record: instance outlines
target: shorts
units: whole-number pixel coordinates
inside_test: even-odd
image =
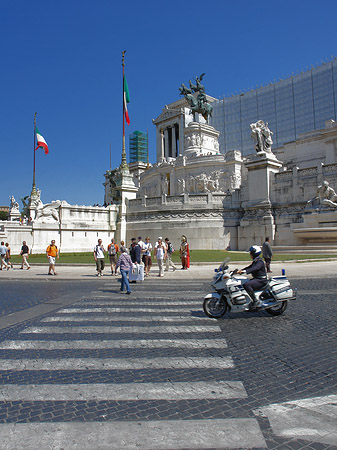
[[[51,256],[48,256],[49,264],[51,264],[55,265],[55,262],[56,258]]]
[[[113,254],[115,255],[109,255],[110,264],[112,264],[116,265],[117,263],[117,254]]]

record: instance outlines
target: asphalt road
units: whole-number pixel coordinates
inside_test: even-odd
[[[131,297],[120,293],[116,276],[87,279],[1,279],[0,356],[0,449],[110,449],[144,450],[267,449],[337,449],[336,293],[337,277],[292,278],[293,285],[298,288],[298,299],[290,304],[283,316],[272,317],[263,312],[231,314],[219,321],[206,318],[202,310],[202,298],[209,290],[209,282],[204,279],[183,278],[182,271],[175,277],[160,279],[153,276],[141,283],[133,284]]]

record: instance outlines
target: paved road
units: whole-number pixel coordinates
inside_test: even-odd
[[[142,450],[267,449],[337,449],[337,389],[336,362],[337,358],[335,317],[337,277],[309,279],[292,278],[300,293],[282,317],[271,317],[263,313],[248,313],[227,316],[222,321],[205,318],[201,306],[201,299],[208,290],[209,283],[202,277],[203,269],[197,282],[181,271],[161,279],[151,277],[141,284],[132,285],[133,293],[130,297],[119,292],[119,285],[115,277],[93,278],[89,281],[60,279],[38,279],[38,283],[46,283],[47,288],[37,291],[36,276],[31,280],[11,278],[1,280],[1,289],[13,303],[10,314],[2,317],[0,336],[0,449],[110,449]],[[16,312],[17,289],[21,291],[20,302],[27,307]]]

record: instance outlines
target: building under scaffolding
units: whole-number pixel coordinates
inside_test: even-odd
[[[129,145],[130,163],[137,162],[142,162],[146,163],[148,156],[148,137],[146,133],[139,131],[135,131],[130,135],[129,140]]]

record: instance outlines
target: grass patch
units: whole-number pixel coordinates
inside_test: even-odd
[[[240,252],[216,250],[190,250],[190,256],[191,262],[218,262],[222,261],[227,257],[229,257],[231,261],[250,261],[250,255],[246,252]],[[65,264],[94,264],[93,252],[81,252],[77,253],[74,252],[70,253],[61,253],[58,262]],[[273,262],[280,261],[303,260],[311,259],[318,260],[330,259],[331,258],[337,259],[337,254],[278,254],[276,253],[273,258]],[[29,258],[29,263],[48,263],[47,257],[43,254],[32,254]],[[17,255],[12,255],[12,263],[21,263],[21,256]],[[180,262],[179,254],[178,251],[174,252],[172,260],[176,263]],[[108,262],[108,257],[106,257],[106,262]],[[153,257],[154,264],[156,260]]]

